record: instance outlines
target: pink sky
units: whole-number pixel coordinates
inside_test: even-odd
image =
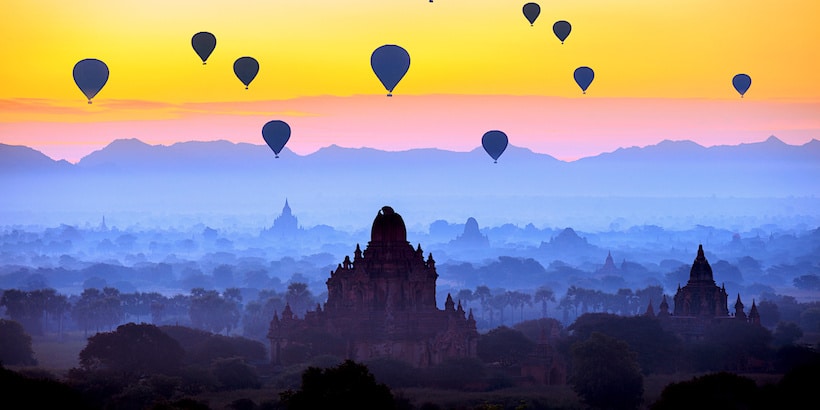
[[[741,98],[717,100],[669,99],[566,98],[535,96],[431,95],[386,97],[381,95],[343,97],[326,96],[255,102],[165,104],[137,101],[102,101],[91,108],[79,104],[60,105],[43,100],[3,100],[0,104],[5,112],[0,123],[0,143],[30,146],[53,158],[74,162],[116,139],[137,138],[147,143],[168,145],[182,141],[224,140],[262,144],[261,126],[269,120],[280,119],[291,124],[292,136],[287,147],[299,154],[307,154],[332,144],[348,147],[370,147],[387,150],[401,150],[432,147],[465,152],[478,147],[483,133],[495,129],[506,132],[511,144],[566,160],[612,151],[620,147],[653,145],[663,140],[691,140],[706,146],[759,142],[773,135],[790,144],[800,145],[820,136],[820,103],[809,101],[759,101]],[[50,122],[26,121],[27,113],[37,112],[41,115],[46,110],[53,113]]]

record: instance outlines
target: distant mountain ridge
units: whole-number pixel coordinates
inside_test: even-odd
[[[655,198],[714,197],[820,197],[820,141],[814,140],[802,145],[788,145],[773,136],[762,142],[732,146],[705,147],[690,141],[663,141],[653,146],[624,148],[570,162],[510,145],[496,164],[480,147],[464,153],[429,148],[400,151],[384,151],[371,148],[345,148],[333,145],[302,156],[285,148],[276,159],[268,146],[224,141],[178,143],[168,146],[146,144],[136,139],[118,140],[72,164],[53,160],[30,148],[0,145],[0,181],[8,187],[17,186],[19,207],[40,189],[43,201],[54,201],[61,192],[63,203],[79,203],[99,195],[129,206],[148,200],[170,204],[174,201],[195,201],[186,208],[267,201],[270,196],[287,196],[323,202],[331,207],[373,201],[375,207],[400,199],[419,206],[462,208],[496,200],[502,213],[514,206],[527,208],[516,212],[544,213],[545,206],[559,206],[544,198],[567,197],[646,197]],[[460,205],[446,201],[457,197]]]
[[[179,142],[168,146],[147,144],[137,139],[118,139],[101,149],[84,156],[75,166],[63,160],[56,161],[36,150],[23,146],[14,146],[0,143],[0,170],[29,171],[60,170],[73,167],[130,170],[166,168],[178,168],[197,165],[250,167],[253,163],[272,160],[272,154],[268,146],[245,143],[234,143],[224,140],[202,142],[198,141]],[[772,136],[762,142],[705,147],[689,140],[670,141],[665,139],[657,144],[642,147],[632,146],[567,162],[559,160],[547,154],[536,153],[528,149],[510,145],[500,159],[501,164],[514,161],[577,164],[608,163],[623,161],[661,162],[744,161],[758,160],[775,161],[820,161],[820,141],[814,139],[802,145],[790,145]],[[431,148],[422,148],[400,151],[387,151],[370,148],[345,148],[334,144],[306,155],[299,155],[284,147],[282,157],[294,157],[309,161],[348,163],[352,161],[363,161],[396,163],[433,162],[457,157],[488,161],[489,157],[480,146],[466,153]]]

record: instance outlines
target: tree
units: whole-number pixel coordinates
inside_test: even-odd
[[[15,321],[3,319],[0,319],[0,363],[10,365],[36,365],[37,361],[34,357],[34,353],[32,349],[32,340],[30,335],[26,333],[22,325]]]
[[[606,313],[589,313],[581,316],[568,328],[576,340],[585,340],[594,332],[598,332],[627,343],[630,349],[637,353],[637,359],[643,372],[647,374],[658,372],[674,372],[677,366],[682,343],[674,334],[664,329],[657,318],[642,315],[625,317]]]
[[[534,303],[541,303],[541,308],[542,318],[547,318],[547,302],[551,302],[556,303],[554,292],[551,288],[544,286],[540,286],[536,291],[534,295]]]
[[[504,366],[509,366],[520,363],[532,352],[535,346],[535,342],[526,337],[521,331],[516,330],[503,326],[491,330],[485,334],[480,335],[477,345],[477,354],[480,359],[487,363],[499,363]]]
[[[484,285],[476,286],[476,289],[473,293],[474,299],[478,299],[482,308],[482,319],[486,319],[486,313],[488,309],[488,302],[491,296],[491,291],[489,287]]]
[[[285,297],[293,312],[298,315],[304,315],[305,312],[314,307],[314,299],[312,294],[308,288],[308,284],[301,282],[293,282],[288,285]]]
[[[692,356],[690,362],[696,366],[697,370],[714,371],[746,371],[750,363],[750,359],[767,360],[773,356],[774,352],[770,345],[772,338],[772,333],[764,327],[737,320],[727,320],[707,328],[702,340],[692,347]]]
[[[178,342],[153,325],[128,323],[120,326],[113,332],[99,333],[89,338],[87,346],[79,353],[80,365],[86,371],[109,370],[128,378],[136,376],[158,373],[166,374],[175,370],[180,366],[183,357],[184,351]]]
[[[120,323],[124,315],[121,299],[120,292],[114,288],[106,287],[101,291],[95,288],[89,288],[84,290],[72,309],[71,313],[73,318],[83,329],[86,335],[90,329],[98,331],[106,327],[111,328]]]
[[[375,378],[365,365],[357,363],[351,360],[347,360],[338,366],[324,369],[313,367],[306,369],[302,375],[301,387],[298,391],[288,390],[280,394],[281,401],[287,410],[345,408],[343,409],[379,410],[396,408],[395,401],[392,393],[387,386],[376,382]]]
[[[748,409],[765,408],[759,405],[759,390],[754,380],[731,373],[722,372],[693,378],[692,380],[671,384],[665,387],[659,399],[650,406],[651,410],[673,410],[718,408],[727,409]]]
[[[237,357],[217,359],[211,364],[212,372],[222,389],[227,390],[233,390],[249,388],[259,388],[261,384],[259,377],[254,369],[243,360]]]
[[[776,347],[780,347],[790,345],[794,345],[797,340],[803,337],[803,330],[796,324],[792,322],[779,322],[773,334],[773,341]]]
[[[6,313],[10,318],[23,326],[28,333],[38,335],[42,333],[42,327],[43,305],[37,296],[34,292],[18,290],[19,289],[9,289],[4,291],[0,300],[0,306],[6,307]]]
[[[643,389],[643,378],[634,352],[630,351],[627,343],[595,331],[587,340],[573,344],[571,348],[572,356],[572,373],[570,379],[573,389],[585,403],[593,407],[603,409],[636,409],[642,403]]]
[[[238,325],[241,315],[240,305],[237,299],[238,292],[228,288],[221,296],[217,291],[211,290],[205,290],[201,288],[195,288],[191,290],[191,299],[189,311],[192,326],[215,333],[219,333],[224,329],[226,335],[229,335],[231,330]]]

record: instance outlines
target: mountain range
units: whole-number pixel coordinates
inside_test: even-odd
[[[762,142],[727,146],[705,147],[690,141],[664,141],[652,146],[623,148],[607,153],[568,162],[521,147],[509,146],[496,164],[480,147],[466,153],[424,148],[395,152],[364,148],[345,148],[333,145],[303,156],[284,148],[277,159],[267,146],[223,141],[178,143],[168,146],[150,145],[136,139],[118,140],[72,164],[53,160],[32,148],[0,144],[0,179],[7,193],[5,210],[30,211],[57,202],[65,209],[91,210],[100,207],[117,210],[177,212],[229,212],[268,213],[287,197],[319,213],[330,213],[340,218],[354,208],[398,203],[422,209],[426,219],[455,214],[471,207],[484,209],[472,215],[490,214],[499,219],[506,213],[534,221],[546,213],[565,214],[574,210],[560,198],[642,198],[644,207],[655,198],[780,198],[820,196],[820,141],[814,140],[802,145],[789,145],[773,136]],[[640,211],[636,205],[597,204],[590,211],[619,213]]]

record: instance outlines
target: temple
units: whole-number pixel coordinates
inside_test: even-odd
[[[463,233],[450,242],[450,246],[459,249],[471,250],[474,249],[486,249],[490,246],[488,237],[480,232],[479,226],[477,221],[474,217],[469,217],[465,224],[465,227]]]
[[[285,199],[285,203],[280,215],[276,217],[272,226],[268,229],[262,231],[262,235],[287,236],[291,236],[300,233],[301,230],[298,225],[298,219],[293,214],[287,199]]]
[[[442,310],[438,309],[436,302],[436,281],[438,276],[432,254],[425,258],[420,245],[414,250],[407,240],[406,226],[401,216],[388,206],[384,206],[377,214],[372,225],[370,241],[363,252],[357,243],[352,260],[348,255],[330,275],[327,284],[328,295],[326,303],[309,312],[301,319],[297,318],[287,305],[280,318],[277,313],[271,322],[268,335],[271,345],[271,360],[275,365],[281,361],[283,350],[300,343],[295,336],[300,332],[311,331],[324,333],[344,342],[345,357],[360,361],[381,357],[387,357],[404,361],[416,367],[426,367],[438,364],[449,358],[464,357],[475,357],[478,334],[472,312],[466,313],[460,303],[456,304],[449,294]]]
[[[739,320],[760,326],[760,317],[754,300],[748,316],[744,311],[744,306],[738,293],[733,316],[729,313],[728,304],[728,295],[724,286],[717,286],[713,276],[713,271],[704,253],[703,246],[699,245],[698,252],[690,270],[690,275],[687,283],[683,288],[679,285],[673,300],[675,309],[670,313],[668,301],[665,294],[656,315],[651,300],[644,315],[657,316],[665,326],[687,339],[696,339],[702,336],[707,326],[726,320]]]

